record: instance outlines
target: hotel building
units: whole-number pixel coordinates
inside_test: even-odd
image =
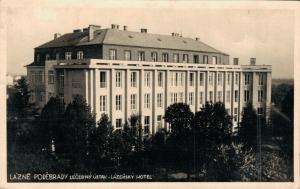
[[[271,86],[271,65],[256,65],[256,59],[251,57],[249,65],[239,65],[239,59],[235,57],[230,65],[229,55],[201,42],[199,38],[194,39],[183,37],[176,32],[170,35],[150,34],[145,28],[138,32],[128,31],[127,25],[121,28],[114,24],[109,28],[103,29],[95,24],[83,29],[79,29],[63,35],[56,33],[53,40],[35,48],[34,53],[34,62],[26,66],[30,89],[33,91],[31,101],[42,108],[52,96],[59,95],[68,103],[72,100],[75,95],[82,95],[96,114],[96,120],[100,119],[102,113],[107,113],[115,129],[121,128],[125,121],[135,114],[140,115],[144,134],[153,134],[160,128],[168,128],[163,118],[166,108],[170,105],[177,102],[183,102],[188,104],[193,112],[199,111],[203,104],[207,101],[215,102],[220,101],[224,103],[227,110],[233,118],[234,130],[241,120],[241,116],[243,109],[247,103],[251,103],[258,113],[268,118],[270,114]]]

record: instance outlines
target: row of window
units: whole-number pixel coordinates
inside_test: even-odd
[[[169,53],[163,52],[161,58],[160,62],[170,62],[179,63],[180,61],[180,57],[179,53],[173,53],[172,61],[171,58],[170,60]],[[109,59],[112,60],[116,60],[118,59],[117,54],[117,50],[115,49],[110,49],[109,52]],[[124,57],[126,61],[131,61],[132,59],[131,51],[129,50],[125,50],[124,53]],[[140,61],[145,61],[145,51],[138,51],[138,55],[137,60]],[[156,52],[151,52],[150,57],[151,55],[151,61],[156,62],[158,62],[158,53]],[[187,54],[182,54],[182,62],[185,63],[189,63],[189,55]],[[193,63],[200,63],[200,56],[198,55],[193,55]],[[218,62],[218,57],[216,56],[212,56],[212,64],[217,64]],[[208,55],[203,55],[203,64],[208,64]]]
[[[64,56],[65,60],[71,60],[72,58],[72,52],[65,52]],[[84,54],[83,51],[77,51],[77,59],[82,59],[84,58]],[[45,60],[51,60],[51,58],[50,54],[46,54],[45,56]],[[60,59],[60,53],[56,53],[55,55],[55,59],[58,60]],[[41,61],[40,56],[40,54],[37,54],[36,57],[37,62]]]

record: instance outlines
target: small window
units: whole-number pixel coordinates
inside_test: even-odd
[[[65,52],[65,59],[67,60],[71,60],[72,58],[72,53],[70,52]]]
[[[261,72],[258,76],[259,76],[258,81],[258,85],[263,85],[264,83],[264,76]]]
[[[137,72],[131,72],[130,80],[131,82],[131,87],[137,87]]]
[[[194,92],[189,92],[189,105],[194,105]]]
[[[100,97],[100,112],[105,112],[107,108],[106,109],[107,97],[108,96],[102,95]]]
[[[144,119],[144,134],[146,135],[150,133],[149,128],[150,130],[150,116],[145,116]]]
[[[122,119],[116,119],[116,129],[120,129],[122,126]]]
[[[212,64],[217,64],[217,56],[213,56],[212,59]]]
[[[199,94],[199,101],[200,107],[204,102],[203,97],[203,93],[202,90]]]
[[[169,61],[168,58],[168,53],[163,53],[162,56],[162,61],[164,62],[168,62]]]
[[[109,59],[112,60],[116,60],[117,58],[117,51],[114,49],[110,49],[109,52]]]
[[[47,54],[46,53],[45,60],[50,60],[50,56],[51,55]]]
[[[244,102],[249,102],[250,97],[250,93],[249,90],[245,90],[244,93]]]
[[[175,63],[179,63],[179,54],[173,54],[173,62]]]
[[[245,85],[249,85],[250,83],[250,75],[251,74],[247,73],[243,76],[245,76],[245,83],[244,81]]]
[[[54,71],[53,70],[49,70],[48,73],[48,84],[54,84]]]
[[[56,60],[59,60],[60,58],[60,54],[58,53],[56,53]]]
[[[131,51],[125,50],[127,51],[124,51],[125,60],[128,61],[132,60],[131,59]]]
[[[189,76],[189,86],[194,86],[195,76],[194,78],[195,74],[194,73],[190,73]]]
[[[213,102],[213,92],[211,90],[209,93],[209,101]]]
[[[218,91],[217,94],[217,100],[218,102],[222,102],[223,101],[222,98],[222,91]]]
[[[116,95],[116,110],[121,111],[122,109],[122,95]]]
[[[158,93],[157,96],[157,107],[162,107],[163,99],[163,94],[162,93]]]
[[[204,73],[200,73],[199,77],[200,83],[199,81],[200,86],[204,86]]]
[[[101,71],[100,74],[100,88],[106,88],[106,72],[105,71]]]
[[[116,74],[116,87],[122,87],[122,72],[121,71],[117,71]]]
[[[38,53],[36,56],[36,61],[39,62],[40,60],[40,55]]]
[[[218,85],[222,85],[223,75],[223,73],[218,73],[218,80],[217,81]]]
[[[229,103],[231,98],[230,95],[230,91],[226,91],[226,102]]]
[[[136,101],[137,97],[136,94],[131,94],[130,97],[130,101],[131,107],[130,105],[131,109],[132,110],[136,110]]]
[[[145,73],[144,71],[144,79],[145,85],[146,87],[150,87],[151,85],[151,72],[150,71],[146,71]]]
[[[83,51],[78,51],[77,54],[77,59],[83,59]]]
[[[157,62],[157,52],[151,52],[151,58],[153,62]]]
[[[194,63],[199,63],[199,55],[194,55]]]
[[[239,98],[238,90],[235,90],[234,93],[234,98],[235,100],[233,101],[238,102]]]
[[[159,87],[163,87],[163,72],[158,72],[158,85]]]
[[[208,64],[208,55],[204,55],[203,58],[203,64]]]
[[[188,63],[189,62],[188,58],[188,54],[183,54],[183,63]]]
[[[162,128],[162,115],[157,115],[157,126],[158,128]]]
[[[139,51],[138,54],[138,61],[145,61],[145,52],[143,51]]]
[[[213,85],[214,81],[214,73],[213,72],[209,72],[209,79],[208,77],[209,81],[209,85]]]
[[[258,102],[263,102],[264,96],[263,90],[258,90]]]
[[[149,109],[150,107],[150,94],[148,93],[146,94],[144,94],[144,108],[145,108]]]

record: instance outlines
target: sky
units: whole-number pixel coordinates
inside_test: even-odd
[[[171,1],[159,4],[159,1],[127,4],[113,3],[109,6],[102,1],[98,1],[92,6],[84,1],[74,0],[71,6],[70,1],[66,0],[61,3],[55,0],[53,1],[38,1],[40,4],[19,4],[8,4],[6,9],[7,49],[7,73],[12,74],[25,74],[26,70],[24,66],[33,62],[34,48],[44,43],[53,39],[54,33],[70,33],[74,29],[78,29],[86,27],[90,24],[100,25],[104,28],[110,27],[111,24],[127,25],[129,30],[134,31],[138,31],[142,28],[147,28],[149,33],[156,33],[169,35],[173,32],[181,33],[185,37],[189,37],[193,38],[198,37],[204,42],[217,49],[230,55],[230,62],[235,57],[240,58],[240,64],[249,64],[250,57],[256,57],[258,65],[272,65],[273,70],[272,74],[273,78],[294,78],[294,24],[295,20],[293,11],[285,9],[270,9],[252,7],[248,8],[240,8],[237,6],[222,8],[213,6],[209,3],[201,4],[194,3],[187,6],[182,2]],[[60,6],[54,6],[57,2]]]

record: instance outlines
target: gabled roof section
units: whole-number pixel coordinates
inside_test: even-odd
[[[94,31],[94,37],[90,42],[88,39],[88,31],[77,32],[65,34],[58,38],[48,42],[36,48],[50,48],[54,47],[75,46],[87,45],[102,44],[120,45],[127,46],[147,47],[152,48],[158,48],[179,50],[196,51],[200,52],[224,53],[198,40],[195,40],[191,38],[176,36],[156,34],[127,31],[116,29],[101,29]]]

